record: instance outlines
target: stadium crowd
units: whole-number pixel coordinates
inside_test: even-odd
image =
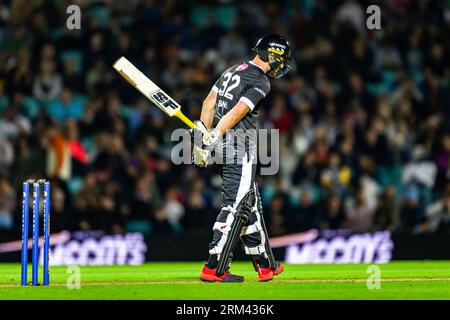
[[[148,234],[157,233],[209,232],[220,206],[220,174],[214,169],[200,170],[191,165],[174,165],[170,158],[170,133],[182,123],[161,114],[110,67],[119,56],[126,56],[181,104],[189,117],[198,120],[203,99],[226,66],[252,57],[251,48],[262,34],[273,32],[285,35],[295,47],[296,69],[283,79],[272,82],[272,91],[260,107],[260,127],[280,129],[279,171],[277,175],[258,177],[266,217],[272,236],[311,229],[349,229],[355,232],[382,230],[410,233],[450,231],[450,59],[450,4],[431,0],[337,1],[312,0],[306,1],[219,1],[206,5],[198,1],[153,0],[103,1],[77,1],[81,8],[81,29],[69,30],[66,25],[68,0],[5,0],[0,6],[0,232],[16,231],[20,226],[21,183],[29,178],[46,176],[52,180],[52,230],[103,230],[115,233],[138,230]],[[366,29],[366,7],[377,3],[381,9],[381,30]]]

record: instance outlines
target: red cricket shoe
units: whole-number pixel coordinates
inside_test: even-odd
[[[270,267],[266,268],[262,268],[258,266],[257,268],[258,276],[258,281],[262,282],[266,282],[272,280],[273,278],[274,273],[272,269]]]
[[[221,276],[220,277],[216,275],[216,269],[210,269],[205,265],[202,270],[200,277],[201,280],[207,282],[242,282],[244,281],[244,277],[237,275],[230,274],[229,272],[226,272]]]
[[[282,272],[284,271],[284,267],[280,262],[276,261],[275,262],[275,267],[272,269],[273,275],[278,275]],[[252,261],[254,268],[255,271],[258,272],[258,269],[259,267],[255,261]]]
[[[283,273],[284,267],[281,263],[277,262],[276,263],[276,267],[273,271],[273,275],[277,275],[281,273],[282,271]]]

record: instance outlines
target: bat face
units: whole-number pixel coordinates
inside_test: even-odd
[[[174,116],[182,107],[163,91],[128,60],[124,57],[120,57],[113,65],[114,69],[120,73],[124,79],[125,79],[133,86],[137,89],[148,99],[169,116]]]
[[[162,105],[166,112],[168,109],[172,109],[175,113],[180,107],[176,104],[177,103],[173,100],[166,94],[161,90],[156,92],[151,95],[152,101],[156,101],[161,105]]]
[[[124,57],[120,57],[113,65],[114,69],[126,80],[134,87],[138,90],[149,100],[165,113],[171,117],[175,116],[178,118],[191,128],[197,128],[197,126],[181,112],[181,106],[146,76],[128,60]]]

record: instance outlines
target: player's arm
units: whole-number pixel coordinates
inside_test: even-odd
[[[218,136],[222,136],[225,134],[237,124],[250,110],[250,106],[248,106],[245,102],[241,100],[228,112],[223,116],[217,125],[215,129]]]
[[[256,105],[266,96],[270,89],[270,84],[262,82],[256,83],[249,89],[244,93],[236,105],[227,113],[223,116],[217,125],[215,129],[218,135],[221,136],[227,133],[227,131],[233,128],[249,111],[253,111]]]
[[[203,102],[200,120],[201,120],[206,127],[207,129],[211,129],[214,118],[215,112],[215,107],[217,96],[217,91],[213,89],[209,92],[209,94],[208,95]]]
[[[209,138],[205,141],[203,134],[202,142],[207,148],[207,150],[203,149],[204,146],[201,147],[194,145],[193,154],[193,161],[197,166],[202,167],[206,167],[208,163],[209,151],[208,147],[210,148],[214,146],[219,140],[219,138],[232,128],[250,111],[250,107],[243,101],[239,101],[231,110],[222,117],[215,129],[211,130],[209,134]],[[209,105],[207,104],[202,110],[201,120],[206,121],[211,120],[207,117],[209,116],[208,109]],[[211,125],[214,115],[214,111],[212,114],[211,123],[205,123],[205,126]],[[204,124],[200,121],[196,124],[199,126]],[[195,139],[194,135],[194,144],[195,144]],[[207,98],[205,101],[209,100]]]

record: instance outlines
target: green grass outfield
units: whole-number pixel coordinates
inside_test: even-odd
[[[367,286],[367,269],[368,265],[286,265],[283,273],[267,283],[258,283],[256,273],[249,262],[234,262],[232,268],[232,272],[244,275],[247,280],[243,283],[203,283],[197,278],[203,263],[180,262],[172,263],[150,263],[140,266],[92,266],[80,268],[81,282],[81,289],[69,289],[66,285],[69,274],[66,267],[51,267],[51,285],[47,287],[20,287],[20,264],[0,264],[0,299],[180,299],[184,300],[193,299],[266,299],[270,300],[287,299],[450,299],[450,261],[423,262],[396,262],[379,265],[381,269],[381,288],[369,290]]]

